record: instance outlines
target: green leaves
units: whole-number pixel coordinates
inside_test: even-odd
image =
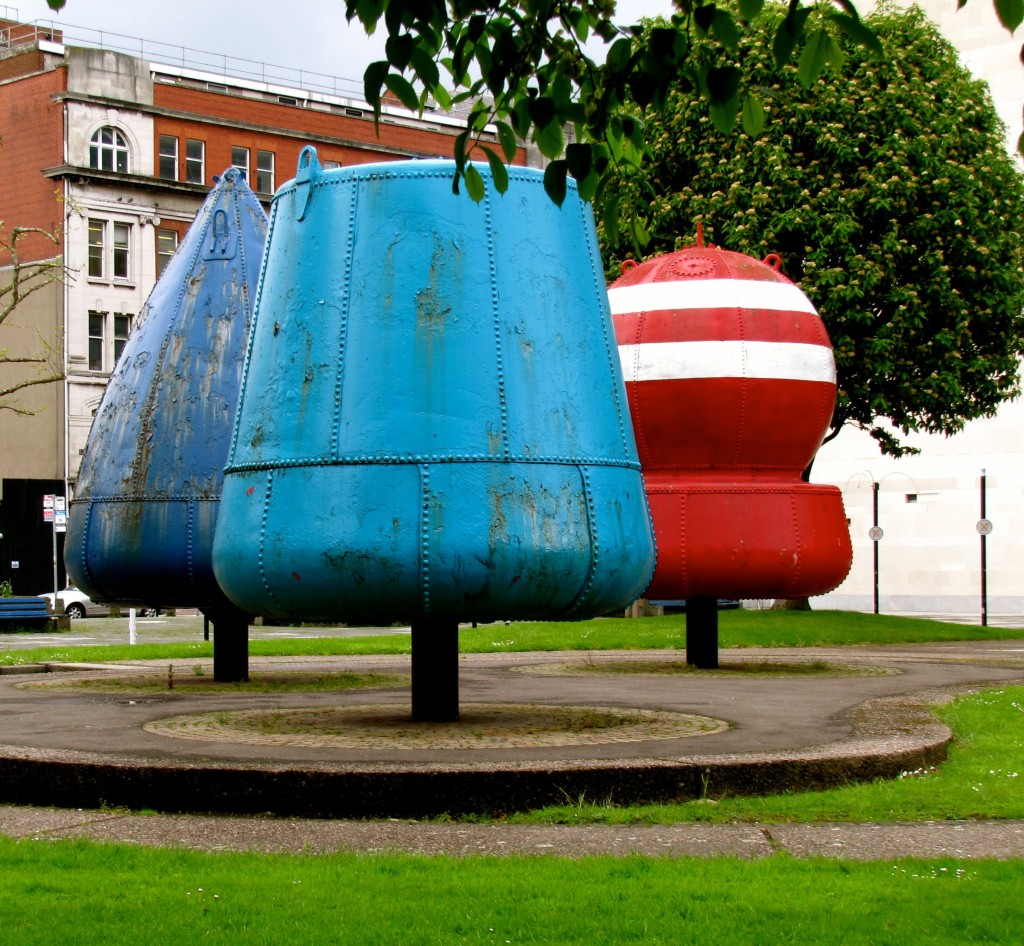
[[[567,191],[567,163],[564,159],[550,162],[544,172],[543,182],[545,191],[549,197],[556,205],[561,206],[565,199]]]
[[[556,166],[546,177],[548,192],[557,203],[564,200],[571,174],[584,200],[593,199],[613,166],[641,167],[648,147],[636,106],[663,109],[677,90],[701,98],[712,126],[722,134],[732,133],[738,123],[750,138],[764,133],[769,117],[760,95],[753,92],[747,79],[746,35],[762,20],[772,23],[771,32],[762,32],[762,48],[768,42],[777,63],[796,62],[796,74],[806,87],[814,83],[828,67],[838,70],[845,58],[838,37],[880,53],[878,39],[860,20],[851,0],[835,0],[838,9],[815,12],[793,0],[780,16],[780,6],[760,0],[735,0],[736,6],[711,0],[682,0],[670,19],[624,27],[614,21],[615,4],[601,0],[576,4],[539,0],[345,0],[346,17],[359,20],[370,33],[383,23],[386,30],[385,58],[370,65],[364,75],[364,93],[378,120],[385,90],[410,110],[420,111],[431,99],[443,108],[469,103],[465,127],[454,143],[455,191],[464,177],[470,197],[481,200],[483,189],[479,169],[471,173],[472,158],[486,159],[497,192],[507,187],[508,171],[498,165],[514,161],[524,142],[532,142],[543,157]],[[607,45],[603,64],[592,59],[582,44],[599,38]],[[997,0],[1007,5],[1024,4],[1024,0]],[[491,147],[491,131],[497,134],[497,147]]]
[[[829,14],[829,19],[838,26],[848,38],[874,56],[880,58],[884,57],[884,51],[878,36],[858,18],[845,13],[834,12]]]
[[[463,174],[469,196],[473,200],[478,203],[485,197],[485,187],[483,179],[479,172],[471,163],[465,166]]]
[[[510,125],[502,121],[496,121],[495,124],[500,144],[506,161],[512,162],[518,150],[518,143],[515,134]]]
[[[740,78],[740,71],[736,66],[711,68],[707,70],[706,80],[708,92],[710,117],[715,128],[726,134],[732,130],[736,123]]]
[[[808,39],[801,54],[797,69],[798,76],[802,84],[806,87],[810,87],[820,76],[826,65],[830,65],[837,69],[843,65],[844,57],[836,41],[826,29],[822,27],[814,32]]]
[[[739,9],[742,18],[747,21],[752,21],[756,19],[763,9],[764,4],[764,0],[739,0]]]
[[[741,113],[741,123],[744,132],[752,138],[759,136],[764,131],[766,117],[764,108],[759,98],[749,93],[745,98]]]
[[[407,108],[414,111],[419,110],[420,104],[419,97],[411,83],[398,73],[388,73],[385,79],[385,85],[402,103]]]
[[[789,63],[804,29],[805,24],[811,12],[811,8],[799,7],[791,10],[779,23],[773,36],[772,47],[774,58],[777,65],[784,65]]]
[[[766,6],[755,33],[742,39],[737,57],[724,56],[711,36],[695,44],[694,54],[707,58],[699,96],[675,91],[663,111],[643,110],[646,152],[642,166],[612,165],[594,197],[608,277],[618,276],[618,264],[649,236],[643,255],[669,252],[691,241],[696,219],[702,219],[710,242],[759,258],[779,252],[788,277],[801,284],[825,319],[840,371],[840,395],[833,426],[851,423],[871,432],[883,450],[895,456],[906,450],[901,431],[954,432],[969,418],[988,415],[1018,387],[1019,352],[1024,348],[1024,235],[1024,180],[1006,151],[990,100],[921,11],[888,9],[865,20],[868,41],[847,9],[820,10],[807,19],[787,64],[776,63],[774,43],[786,14]],[[743,134],[725,138],[708,116],[713,88],[716,108],[724,109],[731,98],[731,80],[709,70],[732,64],[740,70],[738,101]],[[831,53],[817,31],[826,26],[846,59],[841,80],[806,85],[811,72],[801,72],[800,59],[827,74]],[[899,58],[899,69],[878,68],[880,44]]]
[[[490,148],[486,146],[481,146],[486,155],[494,184],[498,193],[503,193],[507,190],[508,184],[508,172],[501,158]],[[473,191],[470,191],[470,195],[474,200],[478,200],[483,197],[473,197]]]
[[[382,91],[384,87],[386,78],[390,71],[390,63],[385,60],[371,63],[364,72],[364,95],[368,104],[379,112]]]
[[[1024,0],[994,0],[995,8],[999,19],[1003,26],[1012,33],[1024,20]]]

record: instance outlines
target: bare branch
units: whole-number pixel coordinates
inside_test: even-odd
[[[0,249],[5,250],[10,259],[10,277],[0,289],[0,327],[7,323],[17,307],[36,292],[71,276],[59,256],[46,260],[22,261],[18,245],[29,236],[40,236],[53,243],[59,250],[61,242],[60,232],[50,232],[38,227],[13,227],[8,236],[3,234],[4,221],[0,221]],[[0,348],[0,368],[6,365],[34,365],[39,368],[34,375],[6,383],[6,387],[0,388],[0,410],[8,410],[20,416],[32,415],[33,411],[16,401],[8,400],[12,395],[31,387],[50,384],[63,380],[65,376],[59,338],[55,346],[37,333],[39,347],[35,353],[11,354],[8,347]]]

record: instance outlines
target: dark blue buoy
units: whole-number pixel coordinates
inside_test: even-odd
[[[69,577],[96,600],[138,605],[199,607],[215,624],[215,676],[235,679],[247,676],[245,631],[227,655],[223,633],[217,634],[218,620],[233,627],[230,635],[236,639],[242,613],[223,596],[212,571],[212,546],[223,483],[223,473],[237,404],[252,307],[267,230],[266,214],[241,175],[234,168],[227,170],[207,198],[153,290],[115,368],[90,432],[69,514],[65,561]]]

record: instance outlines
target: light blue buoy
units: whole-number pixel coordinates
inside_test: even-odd
[[[259,202],[237,170],[231,168],[213,188],[152,291],[110,379],[90,432],[69,514],[65,561],[69,577],[96,600],[142,605],[199,607],[215,622],[230,624],[235,641],[227,657],[225,633],[215,634],[215,674],[220,678],[246,676],[245,626],[215,580],[212,565],[213,539],[239,390],[259,266],[266,239],[267,219]]]
[[[452,162],[396,162],[323,171],[310,147],[300,157],[298,175],[274,196],[267,250],[214,547],[214,569],[224,591],[241,609],[279,618],[422,626],[504,619],[576,619],[625,607],[643,591],[653,571],[654,545],[591,214],[572,186],[562,208],[550,203],[537,170],[511,167],[508,193],[498,195],[485,167],[486,196],[481,204],[451,193]]]

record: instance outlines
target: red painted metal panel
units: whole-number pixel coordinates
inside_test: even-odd
[[[793,597],[826,593],[844,580],[853,557],[841,495],[835,487],[810,485],[801,479],[828,429],[836,397],[835,369],[827,332],[808,299],[778,271],[777,265],[712,247],[696,246],[630,268],[610,289],[611,307],[657,541],[658,565],[646,595],[651,598],[726,597]]]

